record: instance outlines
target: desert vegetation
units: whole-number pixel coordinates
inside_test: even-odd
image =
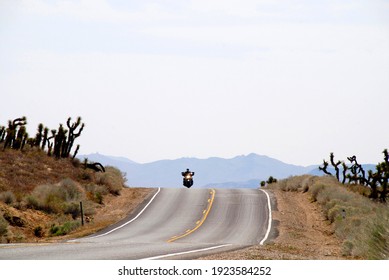
[[[330,163],[323,159],[323,165],[318,168],[329,176],[334,176],[339,182],[374,200],[385,203],[389,194],[389,153],[387,149],[383,150],[384,160],[376,165],[375,171],[369,170],[366,172],[361,164],[357,162],[357,158],[355,155],[347,158],[350,164],[346,164],[345,161],[335,161],[333,153],[330,153]],[[334,174],[328,168],[332,166]]]
[[[86,159],[83,163],[75,157],[79,149],[79,145],[74,149],[75,140],[80,136],[85,126],[81,121],[80,116],[73,124],[70,117],[66,123],[67,129],[60,123],[58,130],[50,130],[42,124],[39,125],[35,137],[30,138],[26,128],[27,119],[23,117],[8,122],[8,127],[0,126],[0,242],[14,242],[23,241],[67,234],[80,226],[80,202],[82,201],[84,214],[88,222],[92,221],[97,208],[103,206],[106,196],[119,196],[126,183],[124,174],[114,167],[105,167],[98,163],[89,163]]]
[[[25,149],[26,145],[34,148],[40,149],[44,151],[47,146],[47,153],[50,157],[52,155],[58,158],[68,158],[70,155],[75,141],[81,134],[84,128],[85,124],[81,122],[81,117],[78,117],[76,121],[72,123],[70,116],[66,122],[67,128],[66,130],[62,123],[57,130],[53,129],[51,130],[40,123],[37,130],[35,137],[30,137],[26,129],[27,119],[24,115],[23,117],[8,121],[8,126],[0,126],[0,144],[3,144],[3,150],[8,148],[22,151]],[[75,158],[80,146],[78,145],[72,157]]]
[[[281,180],[267,186],[271,189],[278,189],[287,192],[295,192],[308,193],[312,203],[318,203],[321,207],[324,216],[329,224],[333,225],[334,233],[342,242],[342,252],[345,257],[350,257],[360,259],[387,259],[389,256],[389,208],[387,204],[379,203],[359,193],[363,190],[355,191],[359,188],[365,189],[365,186],[359,185],[354,185],[354,189],[351,189],[340,182],[333,176],[316,177],[318,176],[303,175]]]

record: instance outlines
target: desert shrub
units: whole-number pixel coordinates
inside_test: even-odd
[[[65,214],[69,214],[71,215],[73,219],[75,219],[80,216],[80,212],[81,212],[79,203],[73,202],[66,204],[64,212]]]
[[[25,200],[26,204],[27,207],[33,209],[39,209],[40,207],[39,203],[36,197],[32,196],[33,195],[28,195]]]
[[[34,228],[34,234],[35,236],[40,238],[44,236],[43,228],[40,226],[38,226]]]
[[[16,198],[13,192],[11,191],[8,191],[0,193],[0,201],[2,201],[7,204],[9,205],[13,204],[16,200]]]
[[[286,179],[286,190],[289,191],[298,191],[302,186],[303,176],[292,176],[294,177],[290,177],[287,181]]]
[[[79,200],[81,197],[81,192],[79,187],[78,187],[77,183],[72,180],[68,178],[61,181],[58,186],[61,191],[62,198],[66,201]]]
[[[306,192],[309,188],[309,186],[313,184],[315,177],[316,176],[307,175],[304,175],[300,176],[292,176],[286,179],[279,180],[271,185],[272,188],[276,188],[285,191],[297,191]]]
[[[114,167],[110,166],[106,167],[106,172],[96,174],[97,180],[97,184],[106,186],[108,190],[111,194],[118,195],[120,194],[120,190],[124,187],[125,187],[125,180],[124,176],[121,171]]]
[[[13,238],[13,241],[17,243],[19,243],[24,242],[26,238],[25,235],[21,233],[17,233]]]
[[[94,194],[93,199],[96,203],[101,204],[103,204],[103,197],[102,193],[98,192],[97,192],[95,193]]]
[[[93,179],[93,176],[91,172],[87,170],[84,170],[79,176],[80,179],[85,181],[89,181]]]
[[[281,179],[283,180],[279,180],[275,183],[271,184],[271,186],[270,187],[275,189],[279,189],[283,191],[287,191],[287,180],[289,179]]]
[[[338,218],[342,218],[342,212],[344,212],[344,208],[339,205],[336,205],[330,209],[329,210],[326,216],[327,216],[327,218],[332,224]]]
[[[2,215],[1,215],[0,216],[0,236],[5,236],[8,232],[8,222],[4,219]],[[0,213],[1,214],[1,212]]]
[[[96,211],[95,210],[95,203],[91,201],[87,200],[86,199],[83,203],[83,211],[85,216],[92,216],[94,215]]]
[[[72,206],[72,202],[82,200],[82,193],[80,189],[75,182],[70,179],[66,179],[55,185],[41,185],[35,188],[31,195],[26,198],[27,207],[34,209],[40,210],[44,211],[48,213],[63,213],[67,211],[70,213],[74,212],[68,209],[74,209],[74,206]]]
[[[345,185],[345,187],[354,192],[366,197],[369,197],[371,193],[371,189],[369,187],[356,184],[349,184]]]
[[[318,183],[315,184],[309,188],[309,192],[311,195],[311,197],[313,201],[317,201],[317,198],[320,192],[324,189],[324,185],[322,184],[316,184]]]
[[[104,195],[108,194],[109,192],[106,186],[104,185],[87,185],[85,188],[86,192],[87,190],[87,198],[99,204],[103,204],[103,199]]]
[[[369,259],[387,259],[389,256],[389,228],[387,227],[377,220],[374,220],[371,225],[370,230],[368,233],[369,238],[367,242],[367,250],[366,254]]]
[[[74,230],[80,226],[80,222],[78,221],[70,221],[66,222],[62,225],[57,225],[53,224],[50,229],[50,234],[53,236],[58,236],[65,235]]]

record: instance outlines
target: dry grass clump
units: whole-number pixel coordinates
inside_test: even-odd
[[[280,190],[287,191],[294,191],[305,192],[308,190],[309,186],[313,184],[314,177],[309,175],[303,175],[301,176],[294,176],[287,179],[279,180],[278,182],[271,184],[272,187],[282,189]]]
[[[285,191],[294,191],[303,192],[308,191],[312,201],[320,204],[323,210],[325,216],[334,227],[336,236],[343,240],[343,251],[344,255],[365,259],[389,259],[389,205],[375,202],[360,194],[358,186],[353,186],[352,190],[345,185],[340,184],[335,178],[326,176],[320,177],[306,175],[304,176],[297,176],[282,180],[277,183],[269,185],[269,188],[276,188]]]
[[[37,186],[34,190],[30,195],[26,197],[26,203],[27,207],[32,209],[41,210],[47,213],[57,213],[72,214],[72,217],[75,218],[79,215],[78,204],[81,199],[83,199],[83,193],[81,187],[77,185],[77,183],[70,179],[63,179],[60,183],[56,184],[49,184]]]
[[[125,179],[124,176],[121,171],[116,168],[111,166],[107,166],[104,173],[100,173],[96,174],[96,181],[98,185],[105,185],[110,194],[116,195],[120,195],[120,190],[125,187],[126,187],[125,183]]]
[[[11,205],[15,202],[16,198],[13,192],[11,191],[7,191],[0,193],[0,201],[4,202],[6,204]]]

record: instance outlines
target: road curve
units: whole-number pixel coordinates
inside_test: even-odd
[[[0,245],[0,259],[142,259],[191,259],[206,254],[258,244],[267,237],[269,222],[269,210],[268,199],[265,193],[256,189],[182,189],[158,189],[155,194],[148,203],[143,205],[136,214],[121,223],[88,237],[55,244],[24,244]]]

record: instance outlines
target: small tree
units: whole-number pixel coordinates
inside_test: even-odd
[[[277,179],[272,176],[270,176],[266,182],[268,184],[276,183],[277,181]]]

